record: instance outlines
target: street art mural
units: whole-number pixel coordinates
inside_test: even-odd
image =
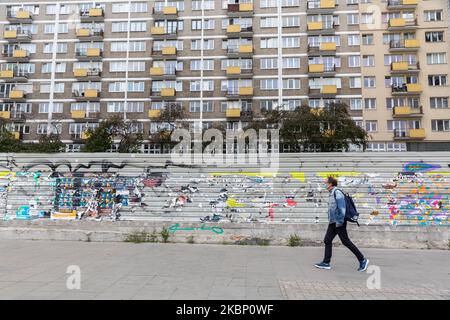
[[[131,160],[57,160],[25,159],[10,156],[0,158],[0,208],[4,219],[37,219],[42,218],[65,219],[123,219],[175,219],[219,223],[223,221],[265,223],[299,222],[304,223],[323,223],[327,221],[328,193],[323,182],[326,177],[333,176],[338,179],[341,187],[352,195],[361,214],[361,224],[417,225],[450,225],[450,174],[448,164],[422,161],[399,161],[395,169],[384,170],[381,162],[374,164],[373,172],[366,172],[361,161],[345,158],[345,170],[338,161],[323,161],[322,165],[313,167],[305,160],[299,160],[297,165],[287,167],[280,166],[280,171],[260,173],[250,168],[218,168],[178,165],[159,157],[157,162],[150,157]]]

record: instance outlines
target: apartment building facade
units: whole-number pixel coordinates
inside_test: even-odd
[[[371,135],[369,150],[397,151],[427,146],[444,145],[450,138],[448,99],[448,1],[434,0],[359,1],[355,0],[194,0],[179,1],[105,0],[101,1],[71,0],[62,1],[48,0],[0,0],[2,29],[0,67],[0,117],[4,118],[17,139],[36,141],[41,133],[58,132],[68,151],[79,151],[86,137],[86,128],[96,128],[102,119],[117,115],[136,122],[133,130],[143,133],[146,138],[141,151],[148,153],[164,152],[151,137],[166,124],[156,121],[163,107],[171,103],[184,107],[192,130],[206,129],[219,122],[229,129],[239,129],[266,110],[274,108],[293,109],[304,103],[318,109],[335,100],[346,103],[354,120],[367,129]],[[396,47],[405,42],[416,45],[415,49]],[[441,40],[429,44],[424,38]]]

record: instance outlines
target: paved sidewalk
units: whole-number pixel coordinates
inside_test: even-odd
[[[373,264],[381,268],[381,289],[367,289],[367,280],[371,274],[356,271],[357,261],[346,248],[334,248],[333,270],[317,270],[312,265],[322,259],[323,248],[301,248],[182,244],[149,244],[41,241],[0,241],[0,299],[193,299],[197,300],[214,299],[390,299],[450,299],[450,251],[424,250],[369,249],[362,250]],[[68,290],[66,284],[68,276],[67,267],[75,264],[81,268],[81,290]]]

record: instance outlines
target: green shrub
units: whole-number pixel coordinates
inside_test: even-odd
[[[140,231],[135,231],[131,233],[127,234],[126,234],[124,242],[140,243],[151,242],[150,239],[150,234],[144,230]]]
[[[299,236],[295,234],[292,235],[291,234],[288,240],[288,246],[294,247],[301,246],[302,244],[301,240]]]
[[[164,243],[167,243],[170,236],[170,234],[168,228],[164,226],[161,231],[160,234],[162,238]]]

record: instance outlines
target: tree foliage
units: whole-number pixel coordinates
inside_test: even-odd
[[[136,121],[126,121],[119,116],[114,116],[100,122],[98,127],[94,129],[90,128],[85,132],[87,138],[86,139],[85,144],[82,150],[84,152],[106,152],[112,149],[115,140],[119,140],[117,149],[119,153],[134,153],[139,152],[143,139],[143,134],[139,132],[136,132],[135,128],[137,123]]]
[[[248,125],[246,129],[252,128],[256,129],[275,128],[280,130],[279,133],[281,142],[290,146],[291,150],[295,152],[311,151],[326,152],[348,151],[351,145],[357,145],[364,149],[367,147],[368,135],[366,131],[355,123],[348,112],[348,106],[342,103],[333,103],[323,108],[311,108],[308,106],[301,106],[292,111],[279,109],[265,112],[262,119],[255,120]]]

